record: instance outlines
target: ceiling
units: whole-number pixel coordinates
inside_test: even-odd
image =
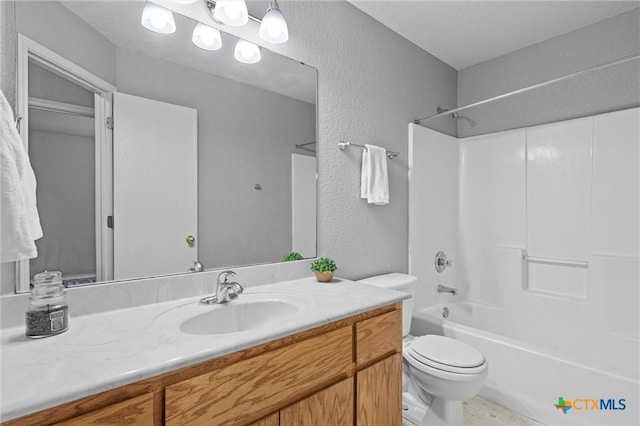
[[[479,0],[474,1],[440,0],[414,0],[410,1],[392,0],[347,0],[352,4],[389,28],[446,63],[459,70],[572,31],[639,7],[640,1],[530,1],[508,0],[499,1]]]

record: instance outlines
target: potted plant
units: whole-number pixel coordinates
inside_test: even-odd
[[[337,267],[333,259],[322,257],[312,262],[311,266],[311,270],[315,273],[316,278],[318,282],[330,282],[333,277],[333,273],[337,268]]]
[[[290,261],[303,260],[303,256],[300,253],[296,252],[290,252],[283,256],[283,261],[286,261],[284,262]]]

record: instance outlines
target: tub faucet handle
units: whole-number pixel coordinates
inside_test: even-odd
[[[447,258],[444,252],[440,251],[438,251],[436,255],[434,264],[435,268],[438,273],[442,273],[447,267],[451,267],[453,264],[452,260]]]

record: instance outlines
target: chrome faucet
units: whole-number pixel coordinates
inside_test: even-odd
[[[236,275],[234,271],[228,270],[220,273],[217,278],[216,294],[212,296],[206,297],[200,300],[200,304],[219,304],[226,303],[236,298],[244,292],[244,288],[237,282],[228,282],[229,277],[232,277]]]
[[[449,293],[455,296],[458,291],[458,289],[450,287],[449,287],[439,284],[437,288],[437,292],[440,293]]]

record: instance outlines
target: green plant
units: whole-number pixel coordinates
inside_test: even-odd
[[[290,252],[283,256],[283,261],[292,261],[301,260],[304,258],[303,257],[300,253],[296,252]]]
[[[337,268],[337,267],[333,259],[322,257],[312,262],[311,266],[311,270],[318,273],[329,272],[334,272]]]

